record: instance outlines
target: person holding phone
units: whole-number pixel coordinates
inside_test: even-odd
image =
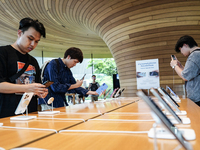
[[[197,104],[199,107],[200,105],[200,81],[200,48],[196,42],[191,36],[187,35],[183,36],[177,41],[175,48],[175,50],[178,54],[180,52],[186,57],[188,57],[184,67],[178,60],[176,56],[175,55],[175,59],[171,57],[171,61],[170,64],[171,66],[176,72],[185,82],[186,87],[187,97]]]
[[[36,59],[30,55],[28,53],[34,50],[40,40],[41,36],[45,37],[46,36],[44,25],[37,20],[34,20],[30,18],[23,18],[19,23],[19,28],[17,34],[17,39],[12,45],[2,46],[0,48],[0,118],[7,117],[15,115],[14,113],[22,96],[24,92],[30,93],[34,93],[34,95],[30,102],[28,107],[28,111],[31,112],[37,111],[37,97],[44,97],[47,95],[48,91],[45,86],[41,84],[39,67],[38,63]],[[24,70],[20,74],[20,70]]]
[[[92,83],[89,84],[88,89],[92,91],[96,91],[100,86],[98,82],[96,82],[96,75],[92,75]],[[98,101],[98,96],[100,95],[91,95],[91,100],[92,102],[97,101]]]
[[[49,64],[45,67],[44,72],[43,82],[47,80],[54,82],[49,88],[49,93],[47,97],[43,99],[39,97],[39,105],[41,105],[43,111],[44,110],[49,108],[45,105],[44,99],[47,103],[49,97],[54,97],[54,100],[53,105],[55,108],[59,107],[68,106],[68,104],[66,98],[65,93],[76,93],[81,94],[86,97],[91,94],[94,95],[99,95],[94,91],[90,91],[81,87],[83,80],[78,80],[76,81],[70,69],[71,68],[75,67],[77,63],[82,63],[83,59],[83,55],[82,51],[78,48],[74,47],[71,47],[65,51],[63,59],[59,58],[58,59],[58,66],[55,59],[49,62]]]

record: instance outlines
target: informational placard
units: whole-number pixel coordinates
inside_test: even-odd
[[[136,61],[136,71],[137,85],[137,89],[149,89],[153,87],[154,88],[158,88],[160,86],[159,71],[159,64],[158,59],[151,59],[147,60],[144,60]]]

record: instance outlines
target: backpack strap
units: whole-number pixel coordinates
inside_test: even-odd
[[[57,64],[58,72],[59,74],[60,69],[59,65],[59,61],[60,60],[56,59],[55,60]]]
[[[49,62],[53,60],[48,60],[50,61],[46,61],[42,66],[40,70],[41,70],[41,80],[43,83],[44,71],[46,67],[49,63]],[[57,65],[58,73],[60,69],[59,64],[59,60],[57,59],[52,59],[56,61]]]
[[[44,62],[40,69],[40,71],[41,75],[39,76],[41,76],[41,80],[43,83],[44,70],[50,61],[45,61],[47,62]]]
[[[19,77],[23,74],[28,67],[30,62],[31,62],[31,58],[30,55],[27,55],[28,59],[23,68],[17,73],[9,78],[9,79],[12,83]]]
[[[193,50],[189,55],[194,52],[196,51],[200,51],[199,47],[198,49]]]

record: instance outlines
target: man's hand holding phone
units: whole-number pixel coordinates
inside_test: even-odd
[[[171,60],[170,65],[173,69],[178,65],[178,61],[175,55],[171,55]]]
[[[44,82],[41,84],[45,85],[46,89],[45,87],[45,91],[43,91],[43,93],[38,95],[39,97],[44,98],[46,97],[48,93],[48,89],[47,88],[55,82],[51,81],[48,80]]]
[[[175,55],[171,55],[171,57],[173,60],[177,60],[176,56]]]

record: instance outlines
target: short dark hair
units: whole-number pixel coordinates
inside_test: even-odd
[[[74,47],[70,47],[72,48],[67,49],[64,54],[64,58],[67,58],[68,54],[71,58],[72,59],[77,59],[81,64],[83,60],[83,55],[82,51],[78,48]]]
[[[96,75],[92,75],[92,77],[96,77]]]
[[[41,37],[42,35],[45,39],[46,35],[45,29],[43,25],[43,24],[38,21],[39,20],[34,20],[28,17],[27,18],[23,18],[19,23],[19,29],[23,32],[27,31],[30,27],[32,27],[41,34]]]
[[[186,44],[191,48],[195,46],[199,46],[198,45],[194,39],[192,39],[194,38],[188,35],[185,35],[181,37],[177,42],[175,46],[175,50],[178,54],[180,52],[179,48],[183,46],[185,44]]]

